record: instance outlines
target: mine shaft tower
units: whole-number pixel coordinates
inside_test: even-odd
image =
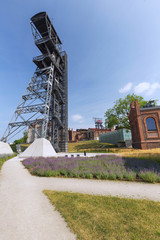
[[[103,128],[103,123],[102,118],[97,118],[95,117],[93,118],[95,123],[95,128],[98,129],[103,129],[104,127]]]
[[[41,12],[31,17],[31,27],[35,44],[43,55],[33,58],[33,61],[36,65],[36,69],[27,87],[25,92],[22,96],[22,98],[16,109],[12,118],[1,140],[5,141],[14,134],[20,131],[20,128],[28,126],[31,127],[38,137],[43,137],[50,140],[55,150],[64,152],[68,151],[68,84],[67,61],[67,56],[66,52],[62,51],[62,43],[53,26],[46,12]],[[40,132],[36,130],[32,127],[36,124],[40,124],[42,127]]]

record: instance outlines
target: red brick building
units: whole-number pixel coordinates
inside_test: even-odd
[[[81,141],[90,140],[99,140],[99,135],[105,133],[109,132],[112,130],[110,129],[102,129],[90,128],[88,129],[78,129],[75,131],[72,130],[74,129],[69,129],[68,132],[69,142]]]
[[[147,105],[142,108],[139,107],[139,103],[136,99],[135,103],[131,102],[131,109],[129,115],[129,119],[131,128],[132,136],[132,144],[133,148],[144,149],[156,148],[160,148],[160,106],[156,106],[152,103],[154,102],[149,102]]]
[[[85,140],[87,140],[87,132],[86,134],[87,130],[85,129],[77,129],[75,132],[73,129],[69,129],[68,132],[68,141],[71,142],[75,142]]]

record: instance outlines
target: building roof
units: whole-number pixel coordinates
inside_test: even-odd
[[[87,130],[92,129],[90,130],[101,131],[110,131],[110,129],[102,129],[94,128],[90,128]]]
[[[149,110],[160,109],[160,106],[156,106],[152,107],[146,107],[140,108],[140,112],[141,111]]]

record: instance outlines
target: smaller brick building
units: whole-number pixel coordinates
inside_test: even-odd
[[[132,144],[133,148],[143,149],[160,148],[160,106],[156,106],[151,102],[150,102],[145,106],[142,108],[139,107],[139,104],[137,100],[133,103],[131,103],[131,107],[129,115],[129,119],[131,128],[132,138]]]
[[[88,140],[99,140],[99,135],[104,133],[109,132],[112,130],[110,129],[100,129],[94,128],[91,128],[87,129],[78,129],[75,131],[72,130],[74,129],[69,129],[68,132],[69,142],[81,141]]]
[[[71,142],[76,142],[84,140],[87,140],[87,129],[77,129],[75,132],[73,129],[69,129],[68,132],[68,141]]]

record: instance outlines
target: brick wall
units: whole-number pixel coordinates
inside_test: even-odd
[[[69,142],[81,141],[88,140],[97,140],[99,139],[99,135],[103,133],[105,133],[111,131],[110,129],[102,129],[91,128],[87,129],[78,129],[75,131],[72,130],[74,129],[70,129],[68,130]]]
[[[131,128],[133,147],[136,148],[141,149],[160,148],[160,106],[141,108],[140,109],[139,104],[137,100],[133,103],[131,103],[131,109],[129,115],[129,119]],[[146,120],[150,117],[155,123],[156,129],[152,131],[148,128]]]

